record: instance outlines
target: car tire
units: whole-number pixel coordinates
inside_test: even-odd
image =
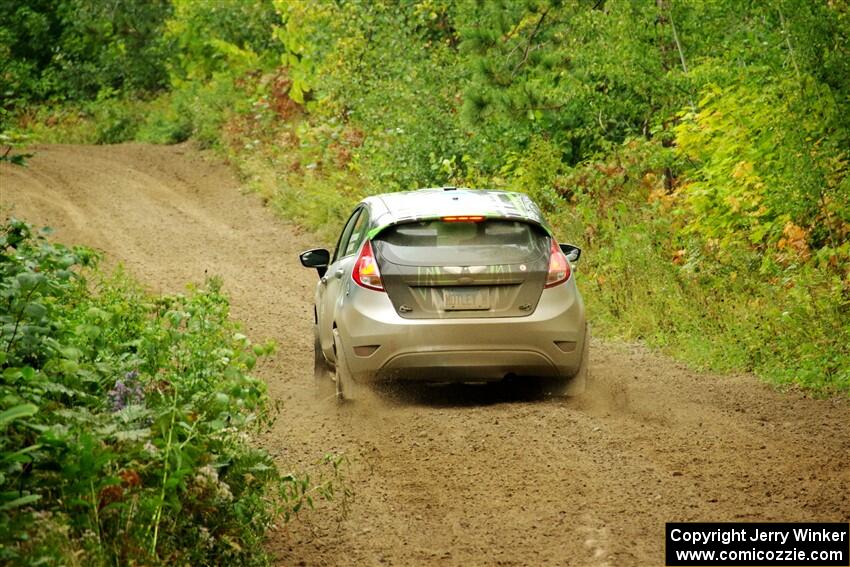
[[[336,390],[334,384],[334,375],[332,369],[326,360],[322,351],[317,328],[314,328],[314,378],[316,389],[316,394],[319,399],[323,399],[336,396]]]
[[[335,357],[335,366],[334,370],[337,396],[341,401],[355,401],[361,397],[361,386],[354,381],[348,366],[341,338],[338,329],[334,328],[333,330]]]
[[[579,368],[573,375],[565,377],[556,378],[552,386],[552,394],[558,396],[574,397],[586,393],[591,381],[589,348],[591,335],[589,325],[587,325],[582,351],[582,356]]]

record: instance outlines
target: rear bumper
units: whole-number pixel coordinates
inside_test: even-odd
[[[479,381],[498,380],[509,374],[524,376],[565,377],[573,375],[580,366],[586,332],[584,307],[572,277],[567,283],[544,291],[534,313],[524,317],[410,320],[399,317],[385,293],[361,289],[342,311],[338,327],[342,336],[347,361],[355,381],[390,380],[459,381]]]

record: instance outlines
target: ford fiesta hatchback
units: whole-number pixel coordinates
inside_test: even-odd
[[[499,380],[508,376],[548,378],[557,393],[572,395],[584,391],[588,373],[588,336],[584,310],[571,265],[581,256],[579,247],[558,243],[536,204],[523,193],[460,189],[449,187],[378,195],[364,199],[355,208],[340,235],[334,251],[315,249],[300,254],[301,265],[317,269],[320,278],[315,293],[315,356],[317,381],[334,380],[339,398],[356,398],[363,384],[384,380],[420,380],[436,382],[475,382]]]

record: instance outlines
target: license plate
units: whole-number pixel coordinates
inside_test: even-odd
[[[444,310],[448,311],[471,310],[486,310],[490,309],[489,289],[471,288],[452,288],[443,290]]]

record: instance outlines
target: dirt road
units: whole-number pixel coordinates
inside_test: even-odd
[[[260,369],[273,395],[285,405],[273,432],[261,440],[287,469],[308,466],[329,451],[344,453],[352,460],[348,475],[356,492],[348,518],[338,524],[331,513],[312,513],[272,535],[270,547],[284,565],[540,565],[617,566],[662,565],[665,521],[847,521],[850,517],[850,403],[846,400],[813,400],[796,393],[780,394],[750,376],[727,377],[696,373],[675,362],[635,346],[594,342],[591,367],[597,383],[594,393],[579,400],[552,399],[533,387],[479,387],[407,388],[381,393],[369,402],[341,409],[331,400],[316,400],[312,380],[311,300],[316,275],[300,266],[297,253],[319,242],[274,217],[254,195],[243,195],[230,169],[183,146],[122,145],[109,147],[39,146],[27,169],[0,166],[0,201],[20,217],[56,228],[56,240],[97,246],[156,291],[173,291],[208,274],[221,274],[233,303],[233,312],[255,339],[275,338],[281,351]]]

